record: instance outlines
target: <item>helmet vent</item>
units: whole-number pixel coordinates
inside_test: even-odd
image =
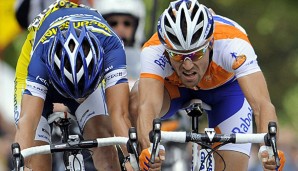
[[[54,66],[55,73],[56,73],[58,78],[61,78],[61,74],[60,71],[59,66],[55,65]]]
[[[179,41],[176,36],[171,33],[172,32],[167,31],[167,34],[169,38],[173,43],[178,44],[179,44]],[[165,22],[164,20],[166,27],[167,25],[170,29],[171,27],[171,26],[168,19],[169,18],[165,18]],[[170,12],[171,16],[175,18],[172,12],[171,13]]]
[[[61,60],[62,54],[62,45],[59,40],[57,43],[55,52],[57,57]]]
[[[65,57],[64,60],[64,68],[70,73],[72,73],[71,65],[68,57]]]
[[[71,52],[73,52],[75,48],[76,43],[75,43],[73,39],[70,39],[68,45],[69,48]]]
[[[199,40],[200,37],[202,33],[203,29],[203,27],[200,28],[194,33],[192,38],[191,43],[192,44]],[[198,20],[196,24],[196,25],[200,25],[198,24],[204,20],[204,18],[203,13],[200,13],[199,19]]]
[[[77,56],[76,67],[76,73],[78,73],[80,69],[81,69],[83,64],[81,55],[79,52]]]
[[[85,57],[87,57],[88,53],[89,55],[90,50],[90,46],[87,39],[85,37],[82,43],[82,46]]]
[[[96,50],[95,51],[96,54],[94,54],[98,57],[100,57],[99,52],[97,47],[92,47]],[[96,45],[97,44],[93,38],[91,38],[92,43]],[[89,45],[88,49],[91,49]]]
[[[186,3],[187,9],[190,9],[192,4],[192,3],[193,2],[189,1],[187,2]]]
[[[185,14],[184,12],[181,12],[181,19],[180,26],[184,40],[186,40],[187,34],[187,23],[186,19]]]
[[[195,15],[197,14],[198,9],[199,9],[197,5],[195,5],[192,11],[191,16],[191,20],[193,20]]]
[[[181,45],[180,44],[178,38],[170,32],[167,31],[167,34],[170,40],[175,44]]]
[[[168,13],[173,21],[175,21],[175,17],[176,18],[173,12],[173,9],[171,7],[168,9]]]
[[[182,2],[179,3],[179,2],[175,4],[175,9],[177,12]]]

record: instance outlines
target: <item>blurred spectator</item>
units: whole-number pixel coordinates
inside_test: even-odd
[[[98,10],[103,16],[109,24],[118,35],[123,41],[126,47],[130,47],[134,46],[139,49],[144,40],[145,13],[146,11],[143,0],[99,0],[94,2],[94,8]]]
[[[131,87],[137,78],[138,79],[140,71],[140,59],[139,61],[141,47],[145,38],[144,36],[145,16],[146,9],[143,0],[98,0],[93,2],[94,6],[93,7],[99,11],[107,21],[116,33],[123,41],[125,48],[127,59],[127,64],[128,78]]]
[[[14,17],[14,9],[13,11],[14,0],[7,1],[0,1],[1,10],[0,11],[0,20],[1,18],[0,27],[1,27],[0,34],[0,75],[1,73],[0,80],[0,96],[1,94],[0,103],[0,146],[1,144],[0,153],[0,171],[8,171],[9,169],[8,165],[9,161],[10,150],[10,146],[13,140],[15,132],[13,121],[13,92],[14,88],[13,84],[14,74],[14,70],[8,64],[3,61],[4,57],[4,51],[21,31],[21,29],[16,21]]]

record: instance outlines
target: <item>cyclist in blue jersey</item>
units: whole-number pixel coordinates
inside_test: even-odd
[[[129,90],[126,67],[126,58],[123,45],[117,35],[113,32],[111,28],[97,11],[86,6],[72,3],[65,0],[56,1],[34,19],[28,29],[29,33],[23,47],[16,67],[15,88],[15,109],[14,116],[16,124],[16,132],[15,141],[19,143],[22,149],[34,146],[49,144],[51,142],[50,127],[47,121],[47,116],[53,112],[53,103],[63,103],[76,117],[85,139],[92,139],[104,137],[119,136],[127,136],[128,129],[130,126],[130,122],[128,118],[128,108]],[[115,147],[108,147],[92,149],[94,163],[97,170],[120,170],[120,165],[118,161],[118,156]],[[25,164],[26,170],[36,170],[51,171],[51,155],[39,155],[33,156],[25,160]],[[123,148],[124,154],[128,155],[124,146]]]

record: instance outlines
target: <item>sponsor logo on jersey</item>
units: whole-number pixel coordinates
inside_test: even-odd
[[[47,136],[40,134],[37,135],[37,136],[42,139],[46,139],[49,143],[50,141],[50,140]]]
[[[107,36],[110,36],[111,31],[109,27],[106,25],[96,20],[90,20],[90,16],[67,16],[67,18],[68,20],[73,19],[72,23],[73,23],[74,28],[79,28],[83,26],[91,26],[89,27],[96,26],[97,26],[101,29],[97,29],[94,27],[93,29],[89,29],[95,32],[101,33]],[[58,34],[57,33],[57,31],[56,27],[53,27],[48,30],[47,30],[40,40],[40,42],[44,43],[47,40],[54,35]],[[64,30],[69,27],[69,21],[60,21],[64,19],[59,18],[57,22],[52,25],[55,26],[59,25],[59,29],[62,30]],[[80,19],[80,21],[74,21],[77,20]],[[75,18],[72,18],[73,17]]]
[[[108,80],[112,79],[116,77],[122,77],[123,75],[123,73],[122,72],[118,72],[113,74],[112,74],[106,77],[106,80]]]
[[[36,78],[36,80],[38,80],[45,84],[46,86],[50,86],[49,85],[46,79],[42,78],[38,75]]]
[[[232,69],[236,70],[237,69],[245,63],[246,59],[247,59],[245,55],[239,55],[241,56],[237,56],[233,64],[232,65]]]
[[[105,68],[105,72],[107,72],[115,67],[112,66],[108,66],[110,67]]]
[[[18,122],[20,115],[18,108],[18,104],[17,93],[17,87],[18,83],[16,79],[15,79],[14,94],[14,115],[15,123],[19,123]]]
[[[40,86],[31,84],[27,84],[27,89],[30,93],[32,89],[35,90],[36,90],[45,94],[47,93],[47,89]]]
[[[252,125],[252,118],[253,112],[251,108],[250,107],[248,108],[250,112],[248,113],[247,114],[245,117],[240,117],[239,120],[239,124],[240,122],[239,126],[233,128],[232,131],[234,133],[247,133]]]
[[[163,55],[161,56],[160,56],[158,60],[153,60],[155,61],[153,62],[159,66],[164,70],[166,65],[168,62],[167,58]]]
[[[201,149],[200,152],[200,159],[202,164],[200,166],[200,170],[213,171],[214,165],[214,160],[212,154],[213,153],[209,154],[211,152],[205,149]]]

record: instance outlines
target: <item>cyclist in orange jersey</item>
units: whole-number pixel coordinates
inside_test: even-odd
[[[195,0],[178,0],[170,3],[169,7],[163,12],[158,21],[157,32],[144,44],[141,54],[141,69],[140,80],[136,83],[131,92],[131,102],[130,112],[137,121],[137,129],[141,149],[140,164],[142,170],[158,170],[163,160],[165,151],[161,150],[155,164],[149,163],[150,155],[149,147],[150,143],[148,135],[152,127],[152,119],[159,117],[166,119],[170,117],[192,99],[200,99],[211,107],[211,111],[207,111],[209,127],[214,128],[217,133],[253,133],[253,117],[256,123],[257,132],[268,132],[267,127],[270,121],[277,121],[275,109],[271,102],[264,76],[257,62],[257,57],[244,29],[234,21],[225,17],[213,14],[207,7]],[[215,155],[215,171],[224,170],[224,165],[219,155],[223,156],[226,166],[225,170],[233,170],[242,171],[247,170],[250,152],[251,144],[227,144],[220,147]],[[275,170],[277,166],[273,158],[269,158],[268,151],[264,150],[261,154],[263,165],[267,170]],[[280,150],[281,166],[277,169],[282,170],[285,159],[283,154]]]

